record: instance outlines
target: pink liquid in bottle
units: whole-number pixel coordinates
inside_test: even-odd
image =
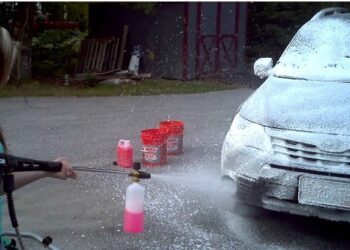
[[[130,233],[139,233],[144,231],[144,212],[138,213],[132,213],[125,209],[124,214],[124,231]]]
[[[124,231],[128,233],[139,233],[144,231],[144,198],[145,188],[137,182],[135,182],[128,186],[126,193],[126,200],[124,214]]]
[[[116,151],[117,157],[117,163],[120,167],[129,168],[133,166],[133,147],[129,140],[119,140]]]

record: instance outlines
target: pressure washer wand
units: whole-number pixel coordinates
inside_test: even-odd
[[[129,172],[120,170],[104,169],[94,168],[86,167],[76,166],[72,166],[73,170],[80,171],[93,172],[104,173],[121,174],[129,174]]]
[[[124,174],[129,176],[132,177],[140,179],[147,179],[151,178],[151,174],[150,174],[146,172],[135,169],[129,172],[129,171],[116,170],[108,169],[104,169],[85,167],[77,166],[73,166],[72,168],[77,171],[95,172],[100,173],[119,174]]]

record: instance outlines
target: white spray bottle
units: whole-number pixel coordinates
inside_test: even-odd
[[[138,233],[143,232],[144,228],[144,205],[145,193],[145,189],[139,182],[139,178],[133,178],[133,184],[129,185],[126,191],[126,199],[124,215],[124,231],[128,233]]]

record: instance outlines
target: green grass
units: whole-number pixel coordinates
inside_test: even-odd
[[[102,96],[124,96],[133,95],[133,96],[142,95],[180,94],[201,93],[213,91],[230,90],[239,87],[238,85],[220,83],[218,82],[194,81],[187,81],[165,80],[161,79],[159,80],[146,80],[133,83],[128,83],[117,85],[99,85],[95,87],[56,86],[45,84],[41,84],[37,82],[26,83],[18,86],[6,85],[0,88],[0,97],[38,96],[75,96],[79,97]]]

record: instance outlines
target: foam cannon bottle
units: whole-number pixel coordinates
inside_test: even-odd
[[[133,179],[133,184],[129,185],[126,191],[126,199],[124,215],[124,231],[128,233],[138,233],[143,232],[144,228],[144,209],[145,189],[139,182],[139,178],[150,178],[150,175],[148,173],[140,171],[134,171],[129,174]]]

